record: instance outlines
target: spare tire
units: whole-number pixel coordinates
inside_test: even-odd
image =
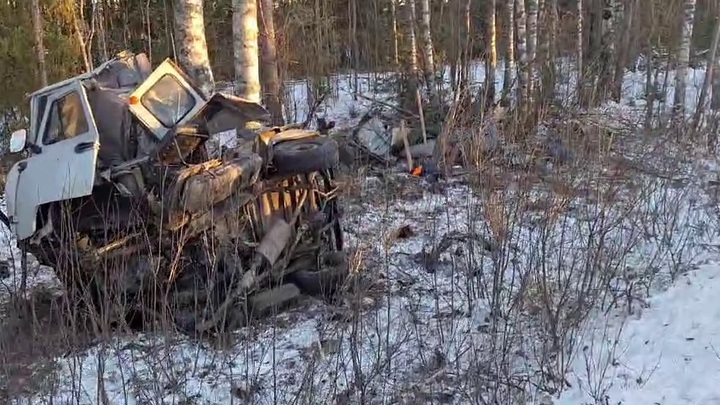
[[[300,174],[326,170],[336,167],[339,162],[339,150],[337,142],[329,138],[323,137],[317,137],[315,138],[286,141],[275,145],[273,149],[273,163],[277,173],[281,175]]]

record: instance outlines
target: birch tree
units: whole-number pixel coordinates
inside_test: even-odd
[[[488,102],[494,101],[495,91],[496,93],[495,84],[495,78],[497,67],[497,38],[496,15],[496,0],[489,0],[488,5],[489,9],[487,14],[488,16],[488,24],[489,52],[487,52],[488,60],[486,66],[486,83],[487,93],[489,98]]]
[[[433,97],[436,95],[435,72],[434,51],[431,30],[431,15],[430,11],[429,0],[419,0],[421,7],[420,32],[423,49],[423,71],[429,94]],[[413,4],[416,0],[410,0]]]
[[[525,0],[516,0],[516,5],[515,9],[516,13],[517,35],[518,69],[519,70],[518,79],[518,99],[522,101],[527,94],[528,80],[528,65],[527,44],[526,21]]]
[[[415,27],[416,13],[414,0],[405,1],[407,39],[408,61],[408,67],[414,81],[415,80],[418,72],[417,40],[416,38]]]
[[[584,13],[583,0],[576,0],[576,14],[577,12],[576,21],[576,54],[577,76],[576,80],[577,84],[577,94],[579,99],[581,99],[584,79],[583,50],[583,40],[584,34],[583,29]]]
[[[48,79],[45,54],[46,52],[44,44],[44,40],[42,16],[40,7],[39,0],[32,0],[31,5],[32,21],[35,45],[35,52],[37,60],[40,82],[42,87],[48,86]]]
[[[515,68],[515,38],[514,34],[515,28],[515,0],[506,0],[505,14],[507,23],[507,39],[506,60],[504,68],[503,83],[503,94],[508,96],[512,92]]]
[[[254,102],[261,102],[260,94],[261,90],[259,72],[258,32],[257,13],[257,0],[233,0],[233,31],[235,84],[236,94],[241,97]]]
[[[527,0],[527,57],[528,63],[527,68],[528,72],[527,89],[527,95],[531,96],[535,90],[535,71],[538,40],[538,0]]]
[[[393,39],[393,60],[395,67],[399,66],[399,49],[398,30],[397,13],[396,0],[390,0],[391,20]]]
[[[264,91],[264,101],[270,111],[274,125],[282,125],[284,122],[282,111],[282,106],[280,97],[281,87],[277,62],[277,57],[276,40],[272,0],[259,0],[260,4],[259,21],[261,30],[260,43],[262,68],[260,74]]]
[[[214,77],[210,65],[206,41],[202,0],[175,0],[174,15],[175,28],[176,56],[178,63],[185,72],[196,81],[200,88],[206,96],[210,96],[214,91]]]
[[[674,107],[674,116],[677,118],[685,113],[685,106],[688,66],[689,66],[690,46],[691,38],[693,30],[695,9],[696,5],[696,0],[684,0],[683,9],[682,31],[681,31],[677,65],[675,80]]]

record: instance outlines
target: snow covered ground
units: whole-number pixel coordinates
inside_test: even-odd
[[[587,349],[588,355],[581,355],[568,378],[573,387],[564,394],[556,404],[561,405],[574,405],[604,403],[625,405],[630,404],[720,404],[720,388],[717,383],[720,376],[720,334],[718,297],[720,293],[720,265],[715,262],[700,266],[698,269],[683,276],[669,289],[651,298],[646,309],[619,328],[614,318],[608,325],[600,325],[598,334]]]
[[[215,404],[478,403],[481,396],[495,403],[583,404],[605,399],[612,404],[708,404],[720,402],[720,329],[715,295],[720,287],[720,254],[718,218],[708,181],[713,179],[714,160],[693,160],[667,168],[676,157],[667,149],[661,156],[625,154],[628,159],[658,170],[662,176],[626,167],[597,171],[591,177],[570,173],[558,174],[556,183],[530,182],[520,173],[497,173],[480,181],[471,177],[449,180],[440,191],[431,192],[423,181],[403,175],[376,177],[360,175],[346,208],[345,226],[355,269],[372,282],[369,291],[346,296],[340,306],[308,301],[296,308],[238,331],[233,344],[219,347],[160,332],[134,336],[117,336],[93,347],[43,359],[46,366],[33,368],[33,377],[0,376],[0,386],[20,403],[131,404]],[[348,78],[335,78],[336,92],[320,112],[350,126],[354,114],[373,103],[365,99],[352,100]],[[627,74],[624,103],[605,106],[604,114],[626,114],[628,122],[638,117],[628,106],[642,88],[643,73]],[[42,269],[30,279],[33,286],[54,285],[51,273]],[[18,281],[12,273],[2,279],[5,295]],[[369,76],[364,83],[365,94],[377,98]],[[304,100],[305,85],[298,84],[293,91],[297,100]],[[396,231],[407,225],[412,232],[397,238]],[[308,107],[299,103],[298,118],[303,119]],[[696,84],[701,73],[692,73]],[[481,69],[475,79],[483,81]]]

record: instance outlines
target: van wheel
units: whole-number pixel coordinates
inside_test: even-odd
[[[323,257],[323,262],[319,269],[315,270],[302,270],[295,272],[288,276],[288,280],[297,286],[303,294],[313,296],[332,297],[346,281],[350,274],[348,262],[343,252],[330,252]]]
[[[285,141],[274,146],[273,151],[273,163],[278,174],[282,175],[301,174],[327,170],[336,167],[339,162],[339,150],[337,142],[329,138],[323,137],[317,137],[308,139]]]

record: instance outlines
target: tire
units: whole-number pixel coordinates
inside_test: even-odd
[[[277,174],[282,175],[302,174],[327,170],[336,167],[339,163],[339,150],[337,142],[331,139],[324,137],[318,137],[316,138],[287,141],[277,144],[273,150],[273,161]]]
[[[274,310],[279,310],[290,304],[300,298],[301,290],[294,284],[288,283],[274,288],[257,293],[252,296],[248,297],[248,306],[250,309],[250,316],[254,318],[259,318],[270,313]]]
[[[334,258],[330,264],[330,260],[317,270],[302,270],[295,272],[288,276],[288,281],[296,285],[303,294],[316,297],[320,296],[325,297],[331,297],[345,282],[349,275],[349,266],[346,259],[338,261]],[[332,255],[338,258],[339,255]]]

